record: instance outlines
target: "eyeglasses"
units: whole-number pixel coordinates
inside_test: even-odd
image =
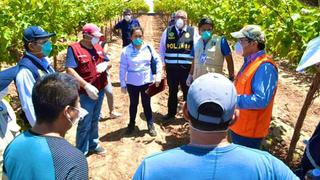
[[[42,46],[50,40],[41,40],[39,41],[33,41],[31,42],[39,45]]]

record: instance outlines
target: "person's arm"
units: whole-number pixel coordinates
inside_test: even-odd
[[[88,165],[87,161],[85,157],[81,157],[84,155],[80,154],[76,161],[75,163],[74,161],[74,166],[71,168],[70,169],[65,179],[70,179],[74,180],[79,179],[87,179],[89,178],[88,174]]]
[[[120,21],[115,25],[113,29],[115,30],[120,29],[122,24],[122,20]]]
[[[156,52],[154,48],[151,45],[150,48],[151,46],[152,55],[154,59],[154,60],[156,63],[156,77],[155,81],[158,82],[160,82],[162,77],[162,66],[163,68],[162,62],[159,56]]]
[[[120,34],[116,31],[119,29],[121,29],[122,24],[122,20],[118,22],[113,28],[112,32],[117,35],[118,35]]]
[[[84,88],[88,82],[83,79],[76,71],[72,68],[67,67],[66,70],[67,73],[73,76],[79,81],[80,85],[80,86]]]
[[[33,103],[32,102],[32,90],[35,83],[36,82],[30,70],[29,70],[25,68],[21,68],[16,77],[16,85],[18,92],[19,97],[22,109],[24,112],[29,123],[33,128],[34,124],[35,126],[36,120]]]
[[[139,27],[141,27],[140,23],[139,22],[137,18],[136,21]]]
[[[165,60],[164,62],[165,56],[166,46],[166,42],[167,28],[162,34],[160,42],[159,53],[161,59],[164,66],[165,66]]]
[[[67,73],[75,77],[79,82],[81,87],[85,87],[85,86],[88,82],[85,81],[75,70],[76,67],[77,69],[77,65],[78,66],[75,58],[74,55],[73,51],[71,47],[69,47],[67,51],[66,62],[65,64],[66,70]]]
[[[137,169],[132,179],[133,180],[142,180],[146,178],[144,176],[145,172],[144,174],[145,168],[145,161],[142,161],[142,162]]]
[[[120,83],[121,88],[126,88],[126,77],[128,68],[127,59],[125,52],[126,48],[125,47],[122,51],[120,59],[120,69],[119,73]]]
[[[270,163],[273,167],[273,173],[270,175],[275,179],[279,179],[296,180],[300,179],[292,172],[292,170],[280,160],[272,156],[271,158],[272,158]]]
[[[232,55],[230,47],[227,41],[223,36],[221,39],[221,51],[227,62],[227,66],[229,75],[229,79],[232,81],[233,81],[235,76],[234,71],[234,64]]]
[[[259,67],[254,76],[251,83],[252,89],[252,94],[248,95],[238,95],[237,101],[237,105],[239,109],[263,109],[267,107],[272,98],[275,93],[276,87],[277,87],[278,77],[278,73],[275,67],[270,63],[264,63]]]

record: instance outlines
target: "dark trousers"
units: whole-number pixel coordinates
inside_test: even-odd
[[[148,127],[153,124],[152,111],[151,107],[150,98],[145,92],[148,88],[149,84],[147,84],[140,86],[136,86],[128,84],[127,83],[127,88],[130,100],[130,105],[129,109],[130,115],[130,119],[129,126],[135,126],[135,120],[137,112],[137,107],[139,103],[139,94],[141,94],[141,98],[143,107],[144,113],[145,116],[147,121]]]
[[[319,122],[313,134],[309,140],[308,143],[308,150],[311,156],[315,163],[319,166],[320,162],[320,124]],[[307,148],[306,148],[302,158],[301,161],[301,163],[299,167],[295,172],[300,179],[304,179],[304,177],[308,171],[317,168],[313,166],[310,160],[307,155]]]
[[[168,64],[166,64],[166,65],[167,81],[169,88],[168,110],[168,114],[172,115],[176,115],[177,111],[177,106],[178,100],[177,93],[178,95],[179,86],[179,84],[183,93],[183,97],[184,101],[187,99],[188,85],[187,87],[186,82],[191,66],[191,65]]]
[[[261,143],[263,139],[264,138],[249,138],[241,136],[237,134],[230,130],[229,129],[229,134],[231,138],[232,142],[232,143],[237,144],[248,147],[256,149],[260,149]]]

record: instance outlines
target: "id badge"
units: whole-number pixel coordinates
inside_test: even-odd
[[[204,53],[202,53],[200,57],[200,62],[201,64],[205,64],[206,63],[207,55]]]

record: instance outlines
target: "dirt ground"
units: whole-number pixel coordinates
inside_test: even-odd
[[[132,136],[125,136],[126,127],[129,120],[129,101],[128,94],[122,94],[119,85],[119,63],[122,46],[122,42],[120,38],[115,38],[113,42],[109,44],[109,58],[111,59],[113,66],[110,71],[112,81],[114,86],[113,91],[115,98],[115,110],[123,114],[120,118],[114,119],[105,119],[99,123],[99,132],[101,144],[107,151],[107,155],[92,155],[87,158],[90,170],[90,179],[98,180],[107,179],[113,180],[120,179],[131,179],[135,171],[143,158],[154,153],[173,148],[188,143],[188,125],[182,117],[181,111],[178,112],[177,118],[170,123],[165,125],[161,123],[161,117],[167,113],[167,105],[168,89],[152,98],[152,106],[155,123],[155,127],[158,134],[155,138],[148,135],[147,126],[142,109],[141,102],[139,106],[136,121],[139,130],[135,132]],[[273,116],[279,119],[293,127],[296,121],[311,83],[311,78],[305,75],[298,74],[286,68],[285,62],[281,62],[279,70],[279,79],[278,90],[276,95]],[[144,15],[138,18],[144,30],[144,41],[152,45],[158,50],[160,38],[163,28],[160,17]],[[302,130],[310,136],[317,124],[320,112],[320,98],[317,98],[309,110]],[[73,127],[67,134],[66,139],[74,144],[75,140],[76,127]],[[103,104],[102,114],[105,118],[109,113],[106,97]],[[242,62],[241,58],[234,56],[235,68],[237,72],[240,68]]]
[[[136,124],[139,129],[133,136],[126,136],[125,132],[129,117],[129,99],[127,94],[122,94],[119,85],[119,58],[122,47],[121,44],[121,39],[117,38],[115,41],[109,44],[109,56],[113,63],[113,66],[110,73],[112,81],[114,86],[113,90],[115,97],[115,107],[117,111],[122,113],[122,117],[115,119],[108,119],[99,123],[99,132],[101,144],[107,151],[107,155],[92,155],[87,158],[90,170],[90,179],[98,180],[103,179],[108,179],[112,180],[119,179],[130,179],[139,165],[143,158],[151,154],[176,147],[188,143],[188,125],[183,118],[181,112],[178,114],[177,118],[168,125],[161,124],[161,118],[167,111],[167,102],[168,92],[167,90],[152,98],[152,106],[156,130],[158,134],[156,138],[149,136],[141,104],[139,106],[136,120]],[[280,66],[279,71],[279,82],[278,91],[276,96],[273,116],[280,119],[291,126],[294,126],[310,84],[310,77],[298,74],[289,70],[284,66]],[[142,16],[138,18],[144,30],[144,41],[152,45],[158,49],[163,26],[159,16]],[[318,97],[314,102],[309,111],[303,127],[303,131],[310,135],[313,131],[318,122],[320,110],[320,103]],[[243,63],[240,57],[234,56],[235,66],[237,72]],[[75,131],[75,127],[67,134],[67,139],[74,143]],[[102,110],[102,114],[107,117],[109,112],[105,98]]]

